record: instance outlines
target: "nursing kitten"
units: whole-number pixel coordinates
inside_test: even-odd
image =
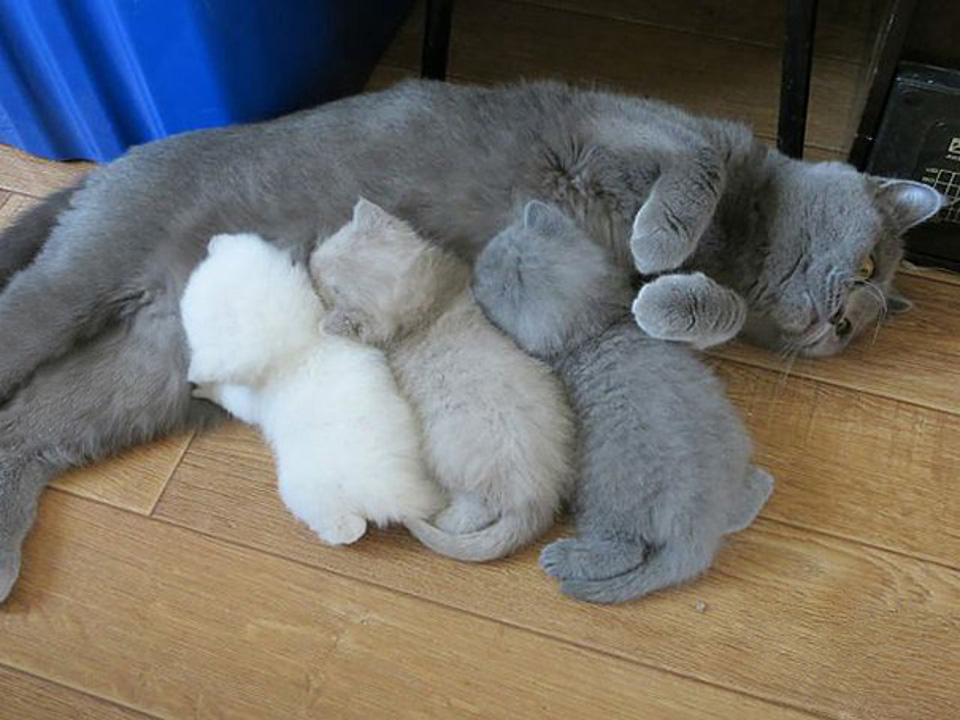
[[[0,235],[0,414],[0,602],[20,571],[20,550],[46,482],[58,472],[173,432],[208,423],[220,415],[191,397],[178,299],[210,236],[226,232],[254,231],[299,255],[345,222],[358,195],[374,196],[387,209],[464,258],[473,259],[527,199],[554,203],[611,253],[620,271],[671,265],[693,248],[679,269],[703,274],[746,300],[747,317],[742,336],[783,353],[834,355],[901,303],[893,284],[905,229],[936,213],[942,202],[936,191],[914,183],[868,177],[840,164],[797,162],[763,146],[743,125],[693,115],[653,100],[581,89],[554,82],[524,83],[491,88],[412,80],[387,90],[333,102],[269,122],[188,133],[138,147],[23,215]],[[679,292],[667,305],[695,309],[698,296]],[[684,312],[679,327],[649,328],[665,336],[682,338]]]
[[[188,378],[200,386],[194,395],[217,402],[241,420],[261,427],[276,456],[279,493],[290,511],[328,544],[349,544],[365,534],[368,519],[380,525],[430,516],[441,504],[440,493],[428,479],[420,457],[419,425],[410,406],[400,395],[382,352],[359,343],[322,332],[324,312],[304,267],[294,265],[288,255],[255,235],[218,235],[209,243],[209,255],[191,275],[180,303],[191,355]]]
[[[575,598],[595,602],[622,602],[692,579],[709,567],[723,536],[748,526],[773,490],[771,475],[751,465],[752,442],[718,382],[686,347],[646,337],[626,312],[632,291],[623,275],[615,272],[607,254],[555,208],[534,201],[525,207],[522,219],[493,239],[475,263],[473,293],[489,318],[526,350],[550,363],[566,384],[580,425],[581,471],[576,500],[576,523],[580,537],[556,541],[544,549],[540,562],[547,572],[562,581],[562,591]]]
[[[503,556],[535,539],[553,523],[556,511],[572,488],[573,425],[561,386],[544,364],[527,356],[486,320],[470,293],[470,266],[421,238],[407,225],[363,198],[355,206],[352,221],[313,251],[309,266],[318,291],[330,308],[325,327],[385,350],[399,384],[421,417],[427,466],[451,498],[450,505],[431,522],[408,520],[406,525],[420,541],[437,552],[463,561],[485,561]]]

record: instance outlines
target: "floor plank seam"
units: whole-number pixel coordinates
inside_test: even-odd
[[[163,720],[162,716],[153,714],[110,698],[98,695],[80,687],[76,687],[60,681],[41,675],[36,672],[2,662],[0,667],[19,674],[25,675],[43,683],[47,683],[87,697],[99,702],[111,705],[123,711],[135,713],[145,718],[156,720]]]
[[[504,4],[534,7],[553,13],[562,13],[601,20],[613,23],[652,28],[663,31],[672,32],[701,39],[707,39],[736,45],[740,45],[774,52],[780,56],[782,47],[742,38],[735,38],[654,22],[622,16],[615,16],[574,8],[564,7],[534,0],[499,0]],[[828,53],[814,53],[814,60],[827,60],[853,66],[859,69],[863,67],[863,62]],[[454,17],[454,29],[456,21]]]
[[[578,642],[551,634],[544,631],[434,599],[337,570],[312,564],[306,561],[237,540],[220,537],[167,517],[151,516],[150,520],[193,533],[208,540],[228,547],[244,549],[283,561],[290,562],[310,571],[324,573],[441,608],[460,613],[489,622],[494,622],[565,645],[647,669],[665,673],[680,679],[699,683],[706,686],[741,695],[755,700],[829,720],[832,716],[822,714],[813,709],[785,702],[780,699],[756,694],[741,688],[721,684],[693,675],[687,675],[676,670],[658,665],[644,663],[631,656],[613,651],[608,648]],[[115,508],[122,511],[129,512],[123,508]],[[144,516],[133,513],[142,519]]]
[[[783,383],[792,378],[796,378],[840,389],[873,398],[877,398],[902,404],[911,407],[943,414],[953,417],[960,417],[960,408],[954,410],[903,397],[900,397],[873,389],[856,386],[828,378],[812,375],[800,370],[789,367],[789,372],[783,379]],[[783,370],[775,369],[756,360],[728,356],[721,353],[708,352],[707,357],[728,363],[732,363],[778,376],[783,376]]]
[[[199,435],[200,431],[195,429],[190,432],[189,440],[183,446],[167,477],[164,481],[161,489],[154,500],[147,514],[148,517],[152,517],[167,490],[170,482],[181,465],[187,453]]]
[[[867,549],[871,549],[922,563],[936,566],[953,572],[960,573],[960,564],[952,565],[946,561],[935,558],[913,554],[907,551],[881,545],[838,533],[766,515],[761,511],[758,517],[768,522],[848,543]]]
[[[306,569],[331,575],[451,611],[464,614],[488,622],[493,622],[555,642],[650,670],[667,674],[686,681],[695,682],[712,688],[735,693],[755,700],[830,720],[830,716],[822,715],[811,709],[755,694],[738,688],[717,683],[692,675],[686,675],[673,669],[641,662],[633,657],[596,646],[577,642],[540,630],[437,600],[329,568],[314,565],[302,560],[256,546],[216,536],[164,517],[151,517],[152,520],[196,534],[211,541],[255,552],[280,560],[294,563]]]
[[[940,284],[955,287],[960,285],[960,273],[944,268],[921,266],[917,266],[917,270],[909,269],[902,269],[897,272],[911,278]],[[950,276],[928,274],[922,271],[926,269],[933,270]]]

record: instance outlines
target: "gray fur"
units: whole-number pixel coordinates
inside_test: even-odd
[[[52,198],[0,235],[0,268],[19,269],[0,294],[0,401],[5,422],[16,427],[44,426],[51,411],[37,397],[57,397],[67,424],[43,436],[42,454],[65,459],[57,468],[101,457],[130,443],[191,422],[191,409],[182,362],[183,340],[175,308],[186,279],[203,256],[206,240],[219,233],[252,232],[276,241],[304,259],[318,235],[328,235],[347,221],[357,196],[366,195],[467,259],[473,258],[528,199],[553,202],[612,253],[624,273],[633,270],[631,239],[656,233],[657,222],[633,226],[663,166],[684,167],[712,147],[701,177],[722,160],[720,196],[695,203],[700,219],[682,219],[685,235],[678,253],[660,262],[669,265],[695,244],[682,269],[701,271],[748,301],[747,329],[754,340],[799,351],[837,351],[878,316],[901,250],[898,232],[925,212],[903,212],[899,192],[835,164],[806,165],[765,149],[740,125],[690,116],[662,103],[544,83],[490,89],[412,81],[383,92],[354,97],[267,123],[189,133],[140,147],[90,175],[78,190]],[[813,345],[805,296],[813,297],[818,328],[828,321],[827,308],[843,304],[852,274],[871,247],[878,253],[877,296],[859,291],[854,332],[834,344]],[[28,449],[8,443],[0,453],[0,497],[15,506],[22,501],[12,488],[44,482],[47,473],[21,475]],[[150,356],[154,340],[129,330],[134,317],[153,312],[154,334],[165,342]],[[146,378],[175,378],[159,398],[157,383],[111,383],[98,378],[126,377],[142,370]],[[23,535],[19,523],[0,530],[0,552],[15,552]],[[655,195],[672,207],[675,203],[664,181]],[[909,206],[931,207],[920,190]],[[0,509],[0,517],[23,514],[15,507]],[[85,406],[82,420],[68,408]],[[644,218],[664,215],[653,207]]]
[[[565,381],[581,425],[581,474],[575,511],[579,537],[557,541],[544,550],[540,561],[549,574],[561,580],[564,593],[591,602],[621,602],[689,580],[708,568],[723,535],[742,529],[751,522],[773,489],[771,476],[750,465],[751,443],[743,426],[713,375],[684,346],[651,339],[635,326],[626,312],[631,290],[618,276],[607,255],[558,210],[533,202],[519,222],[500,233],[477,259],[473,292],[489,318],[529,352],[548,361]]]
[[[573,486],[572,455],[574,438],[572,418],[560,384],[544,364],[528,356],[487,321],[470,293],[470,265],[420,238],[410,227],[367,200],[359,201],[350,224],[319,245],[309,262],[317,290],[331,310],[326,327],[385,350],[399,385],[422,419],[424,458],[435,479],[451,498],[450,505],[431,522],[415,518],[407,521],[408,528],[424,544],[439,553],[464,561],[486,561],[504,556],[535,539],[551,526],[562,501],[568,497]]]
[[[69,207],[71,199],[76,191],[82,184],[82,180],[73,186],[55,192],[28,210],[10,227],[4,231],[0,255],[0,291],[4,288],[14,274],[28,265],[40,250],[43,243],[50,234],[57,223],[58,217]]]

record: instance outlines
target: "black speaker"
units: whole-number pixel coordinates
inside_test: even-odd
[[[917,180],[926,183],[946,195],[950,203],[933,219],[909,232],[907,236],[907,257],[918,264],[943,266],[960,271],[960,71],[912,63],[902,63],[898,69],[867,164],[867,170],[873,174]]]

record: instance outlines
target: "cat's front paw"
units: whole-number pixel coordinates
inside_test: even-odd
[[[323,541],[331,545],[346,545],[354,543],[366,533],[368,523],[362,516],[351,514],[345,514],[333,518],[321,527],[315,529]]]
[[[669,217],[664,217],[666,211],[649,201],[638,212],[633,223],[630,241],[630,246],[635,266],[639,272],[646,275],[661,273],[678,268],[688,258],[695,248],[695,242],[677,221],[671,223]]]
[[[701,350],[730,340],[740,332],[746,319],[746,304],[739,295],[717,283],[702,273],[664,275],[643,286],[633,304],[632,311],[637,323],[644,332],[653,338],[689,343]]]

